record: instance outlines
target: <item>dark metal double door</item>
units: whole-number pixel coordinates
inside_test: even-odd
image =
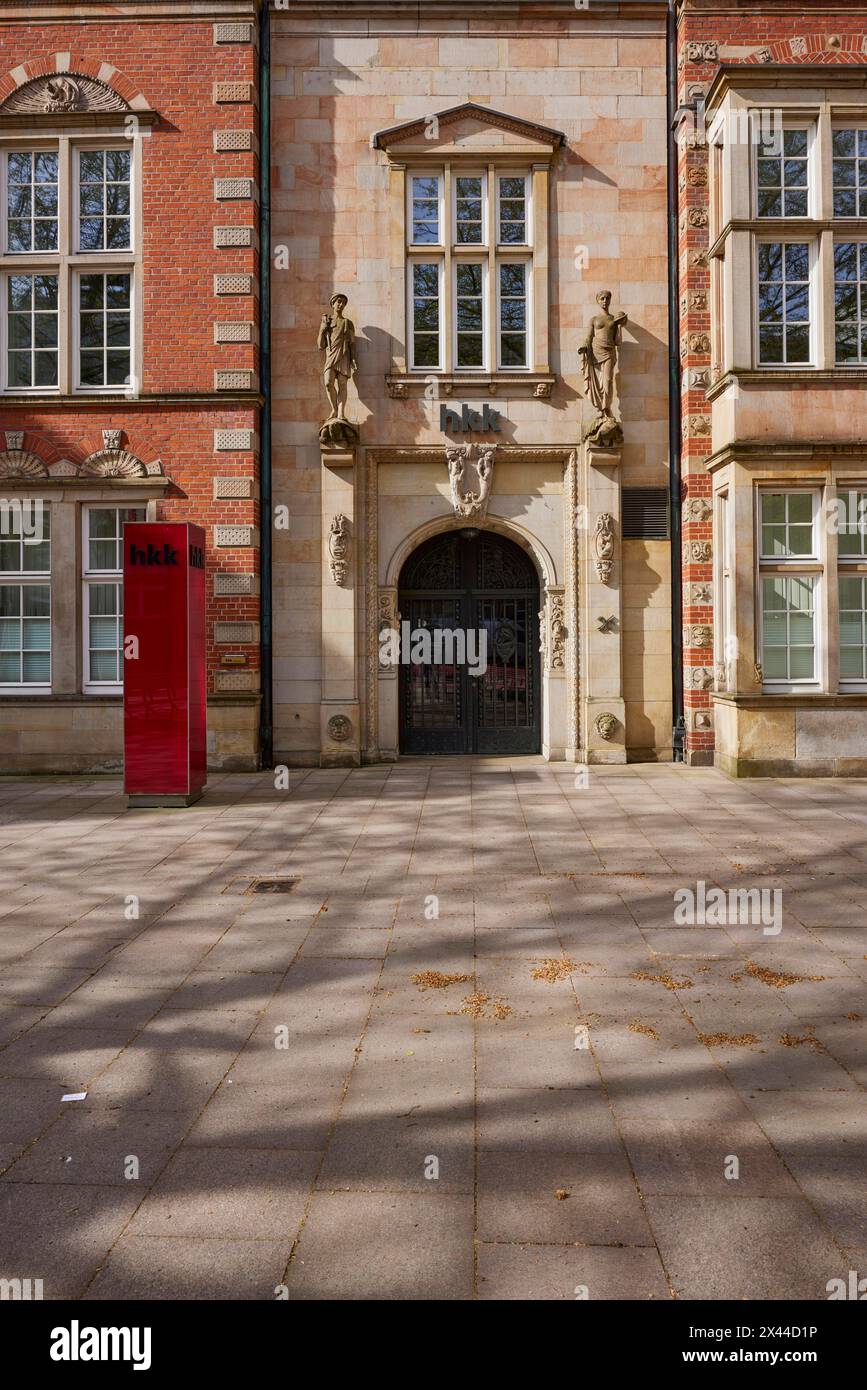
[[[475,635],[475,654],[485,657],[486,669],[474,675],[468,661],[406,662],[402,650],[400,706],[401,751],[408,753],[457,753],[510,754],[537,753],[540,749],[538,625],[539,583],[529,558],[513,543],[488,531],[471,534],[452,532],[424,544],[410,558],[401,577],[399,612],[410,633],[448,629]]]

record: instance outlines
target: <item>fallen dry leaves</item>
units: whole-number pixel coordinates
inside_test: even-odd
[[[471,979],[471,975],[458,973],[448,974],[431,970],[415,973],[411,978],[421,992],[431,989],[444,989],[452,985],[466,983]]]

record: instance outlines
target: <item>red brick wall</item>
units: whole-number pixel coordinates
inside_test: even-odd
[[[212,573],[222,571],[258,572],[258,550],[213,550],[214,524],[259,524],[256,500],[214,501],[213,476],[255,477],[254,454],[214,452],[214,428],[258,428],[256,397],[224,402],[214,395],[214,369],[257,369],[256,344],[215,344],[216,322],[258,320],[256,296],[214,296],[214,273],[259,274],[256,248],[214,249],[215,226],[255,225],[259,208],[255,200],[216,201],[214,178],[258,177],[256,151],[257,103],[216,103],[215,82],[257,81],[257,43],[214,43],[214,17],[123,21],[121,5],[117,18],[73,22],[5,21],[0,11],[0,101],[17,86],[8,73],[24,64],[29,79],[56,70],[55,53],[71,53],[68,70],[96,78],[106,62],[118,70],[108,83],[130,103],[140,94],[160,118],[155,125],[143,125],[143,373],[141,389],[145,396],[173,393],[203,394],[212,399],[179,403],[152,399],[119,403],[91,398],[59,410],[49,406],[0,406],[2,428],[26,430],[25,446],[49,462],[61,456],[76,461],[102,446],[101,429],[112,426],[124,430],[124,446],[147,463],[158,457],[173,485],[160,507],[161,518],[193,521],[205,527],[207,540],[209,688],[213,690],[220,657],[213,644],[214,621],[258,620],[257,596],[214,597]],[[240,127],[254,132],[252,152],[215,152],[214,130]],[[250,668],[259,667],[259,646],[246,649]]]
[[[761,8],[752,0],[684,0],[678,30],[678,101],[686,102],[689,89],[699,83],[707,92],[720,63],[866,64],[867,6],[863,0],[838,0],[834,13],[814,14],[806,1],[799,11],[769,0]],[[711,360],[710,275],[707,264],[709,199],[707,146],[690,147],[683,142],[679,154],[680,223],[679,230],[681,326],[681,364],[685,374],[683,398],[683,501],[711,497],[711,480],[703,465],[710,452],[709,434],[710,407],[705,398],[705,385],[692,386],[692,371],[704,371],[712,382],[715,365]],[[714,648],[695,644],[691,630],[696,625],[712,625],[712,607],[690,603],[692,584],[712,581],[713,567],[710,555],[705,563],[701,545],[712,540],[711,516],[691,522],[683,512],[684,681],[688,750],[695,757],[708,759],[714,747],[713,729],[696,728],[695,713],[712,710],[712,690],[693,687],[692,676],[698,667],[714,671]],[[717,57],[711,57],[690,45],[715,44]]]

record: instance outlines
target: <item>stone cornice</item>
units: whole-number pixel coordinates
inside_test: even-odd
[[[94,21],[104,19],[117,23],[134,22],[140,18],[179,21],[199,20],[206,22],[212,19],[223,21],[235,18],[248,20],[259,13],[265,0],[130,0],[122,6],[109,0],[0,0],[0,25],[26,21],[31,24],[70,19]]]
[[[105,393],[98,396],[78,394],[60,395],[56,394],[0,395],[0,410],[13,409],[21,413],[51,409],[76,410],[94,409],[103,412],[107,406],[121,406],[132,409],[139,407],[149,408],[161,404],[228,406],[261,407],[265,398],[257,391],[246,392],[168,392],[140,393],[133,397],[122,394]]]
[[[496,465],[507,463],[538,464],[554,462],[566,467],[578,445],[525,446],[502,444],[485,439],[482,445],[496,448]],[[450,441],[439,446],[399,447],[373,446],[366,449],[367,456],[376,464],[445,464],[448,450],[460,447],[458,441]]]
[[[710,112],[729,91],[738,91],[746,89],[826,87],[848,87],[867,92],[867,65],[837,64],[825,64],[792,63],[788,64],[720,64],[706,97],[706,111]]]
[[[756,440],[734,441],[717,450],[705,460],[705,469],[711,473],[730,462],[763,470],[771,470],[778,467],[824,468],[831,463],[851,464],[867,473],[867,440],[819,441],[799,443],[788,440]]]

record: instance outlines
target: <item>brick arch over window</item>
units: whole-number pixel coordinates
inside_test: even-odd
[[[64,51],[29,59],[13,67],[0,77],[0,113],[8,100],[14,106],[10,99],[32,83],[35,87],[40,80],[65,77],[73,79],[84,79],[85,83],[95,83],[117,98],[122,107],[133,112],[148,111],[153,109],[138,84],[108,60],[102,62],[68,51]]]
[[[828,25],[821,33],[801,34],[769,42],[743,60],[749,64],[797,64],[801,63],[818,64],[864,64],[865,52],[862,47],[862,34],[842,33],[836,35],[834,44],[829,43],[829,31],[834,27],[829,19]]]

